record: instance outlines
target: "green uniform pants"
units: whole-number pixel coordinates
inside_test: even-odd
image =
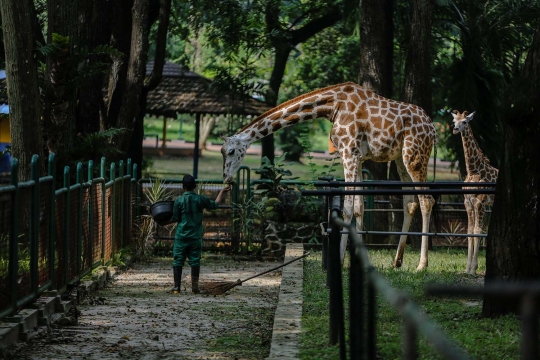
[[[173,250],[173,257],[174,259],[173,266],[184,266],[185,261],[187,256],[189,265],[192,267],[200,266],[200,262],[202,251],[202,239],[185,239],[181,240],[175,239]]]

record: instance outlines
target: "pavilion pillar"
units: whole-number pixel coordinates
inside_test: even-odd
[[[162,138],[162,148],[166,148],[167,147],[166,143],[167,133],[167,117],[164,117],[163,123]]]
[[[194,152],[194,159],[193,172],[192,176],[196,179],[198,178],[198,174],[199,152],[200,130],[200,126],[201,114],[197,112],[196,117],[196,127],[195,131]]]

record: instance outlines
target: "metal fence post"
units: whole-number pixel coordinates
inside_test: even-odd
[[[88,176],[89,190],[88,213],[88,221],[89,245],[90,257],[89,255],[90,261],[90,267],[93,268],[94,264],[94,206],[93,202],[95,194],[94,195],[93,179],[94,165],[92,160],[88,160]]]
[[[117,204],[120,214],[117,214],[118,216],[120,236],[118,237],[120,241],[119,247],[120,249],[125,246],[124,237],[124,195],[124,186],[123,177],[124,173],[123,168],[124,163],[123,160],[120,160],[118,165],[119,165],[118,171],[119,183],[119,188],[114,191],[119,191],[119,195],[117,195],[119,200],[119,204]],[[115,183],[116,185],[116,180]]]
[[[127,166],[126,168],[129,178],[126,191],[127,191],[127,204],[125,204],[125,211],[127,211],[126,217],[127,221],[127,226],[125,227],[129,227],[129,229],[127,237],[129,241],[129,245],[131,245],[132,235],[131,237],[132,229],[132,206],[131,179],[133,178],[132,173],[132,163],[131,158],[127,158]]]
[[[56,191],[56,158],[55,154],[51,152],[49,155],[48,166],[48,175],[52,177],[50,201],[49,230],[49,258],[50,264],[49,271],[50,269],[49,275],[51,282],[51,288],[53,289],[58,288],[58,284],[56,284],[55,269],[54,263],[55,265],[56,233],[55,229],[56,213],[56,201],[55,197]]]
[[[351,239],[349,247],[350,258],[349,279],[349,319],[351,319],[349,333],[349,348],[350,358],[360,360],[364,358],[364,338],[363,334],[364,322],[364,270],[361,257],[356,255],[357,249],[357,243]],[[353,321],[352,319],[358,319],[357,321]]]
[[[16,311],[17,307],[18,281],[18,246],[19,230],[18,232],[19,210],[19,195],[18,178],[19,162],[17,158],[11,158],[11,185],[15,186],[12,197],[12,210],[11,227],[10,238],[9,273],[11,293],[10,301],[11,307],[11,311]]]
[[[65,279],[65,284],[60,284],[63,286],[69,282],[70,278],[70,259],[71,257],[69,243],[70,240],[69,231],[70,224],[69,223],[70,218],[71,202],[70,179],[70,167],[65,165],[64,170],[63,186],[67,189],[66,194],[66,200],[64,218],[64,228],[65,226],[64,235],[64,256],[66,260],[64,265]]]
[[[31,256],[30,254],[31,283],[32,293],[34,298],[38,298],[39,263],[38,265],[39,249],[39,234],[38,230],[39,222],[39,207],[40,203],[39,192],[39,159],[38,155],[34,154],[31,161],[31,178],[34,183],[32,194],[31,215],[30,220],[31,224],[30,228]]]
[[[83,185],[82,166],[82,162],[78,162],[76,169],[76,183],[79,184],[78,197],[79,199],[77,213],[77,257],[76,261],[77,267],[77,276],[79,279],[82,271],[81,266],[82,249],[83,245],[82,240],[82,213]]]
[[[100,176],[103,180],[102,184],[101,201],[101,220],[102,226],[101,230],[102,234],[101,253],[101,264],[105,266],[105,260],[104,262],[105,254],[105,246],[106,224],[106,210],[105,206],[106,200],[105,202],[106,196],[106,182],[105,178],[106,172],[106,158],[102,156],[100,166]]]
[[[337,344],[339,339],[340,347],[340,357],[345,359],[344,326],[343,295],[341,272],[341,262],[339,253],[341,236],[339,226],[335,225],[332,228],[332,232],[329,244],[328,265],[328,277],[330,289],[330,310],[330,344],[333,345]],[[333,198],[332,212],[336,211],[341,212],[341,198],[337,196]]]
[[[372,359],[376,358],[376,323],[377,307],[376,290],[372,282],[368,282],[367,287],[367,337],[367,358]],[[368,272],[375,270],[371,265]]]
[[[136,191],[135,198],[135,215],[138,220],[140,216],[140,189],[139,189],[137,176],[138,172],[138,166],[135,162],[135,164],[133,164],[133,169],[134,179],[137,185],[135,191]]]
[[[404,320],[404,358],[408,360],[413,360],[418,359],[418,337],[417,330],[413,323],[409,319],[405,317]]]
[[[536,312],[536,299],[534,295],[530,293],[524,293],[521,302],[522,330],[521,353],[521,359],[528,360],[538,359],[538,320]]]
[[[115,178],[115,164],[113,161],[110,165],[110,181],[112,181],[111,190],[110,206],[112,214],[111,219],[111,256],[112,258],[115,253],[115,247],[114,249],[115,243],[115,222],[117,214],[116,215],[115,206],[115,194],[116,188],[114,180]]]

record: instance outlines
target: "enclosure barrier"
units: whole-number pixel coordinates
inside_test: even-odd
[[[98,266],[110,264],[122,248],[131,244],[131,235],[134,228],[135,210],[137,206],[137,181],[132,175],[137,173],[137,166],[128,159],[126,167],[121,160],[118,165],[111,163],[107,175],[105,158],[101,159],[100,177],[94,178],[94,163],[90,160],[87,164],[87,182],[83,180],[83,163],[77,163],[74,185],[70,184],[71,174],[69,165],[63,169],[63,179],[56,179],[56,157],[52,152],[48,159],[48,175],[39,178],[39,156],[33,155],[31,162],[31,180],[19,183],[17,175],[19,166],[18,158],[11,158],[11,184],[0,188],[0,320],[16,313],[18,309],[34,301],[46,291],[53,290],[64,292],[69,284],[76,284]],[[64,185],[57,189],[59,183]]]
[[[434,187],[439,189],[375,189],[345,190],[337,188],[341,186],[362,187],[366,185],[362,182],[350,183],[334,181],[315,183],[315,186],[327,188],[323,190],[302,190],[302,196],[326,195],[329,212],[330,237],[326,246],[323,242],[323,265],[327,271],[327,280],[330,290],[329,308],[330,344],[339,346],[341,359],[347,359],[346,351],[343,298],[343,288],[341,274],[341,262],[339,252],[342,229],[348,234],[350,259],[349,278],[349,353],[351,359],[376,358],[376,297],[378,292],[403,316],[405,329],[403,354],[405,359],[418,359],[418,331],[422,332],[426,338],[443,357],[450,359],[464,359],[469,358],[462,349],[457,348],[404,293],[393,288],[388,282],[370,263],[367,249],[358,232],[353,221],[347,224],[341,219],[343,195],[375,195],[384,194],[393,195],[454,193],[459,194],[479,193],[494,194],[495,183],[470,183],[454,182],[422,183],[421,187]],[[416,187],[419,183],[389,182],[374,182],[369,183],[369,187]],[[531,328],[527,336],[536,336],[537,332],[531,321],[524,321],[524,326]],[[466,189],[440,189],[444,187],[466,187]],[[363,309],[366,300],[368,309]],[[431,234],[417,233],[422,236]],[[466,234],[471,237],[476,234]],[[530,295],[524,298],[530,300]],[[522,351],[531,351],[529,348]],[[482,187],[473,189],[469,187]],[[434,291],[443,292],[439,289]]]

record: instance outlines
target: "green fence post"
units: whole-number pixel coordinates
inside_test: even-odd
[[[93,165],[94,165],[92,160],[88,160],[88,176],[89,190],[88,213],[88,228],[89,234],[90,268],[93,268],[94,264],[94,256],[93,252],[94,246],[94,225],[93,202],[95,194],[94,195],[93,180],[93,175],[94,169]]]
[[[32,293],[36,299],[38,296],[38,290],[39,268],[38,260],[39,256],[39,233],[38,235],[39,209],[40,202],[39,195],[39,155],[33,154],[31,162],[31,179],[33,180],[34,184],[32,195],[30,231],[30,242],[31,256],[30,254],[31,283]]]
[[[127,183],[127,197],[126,195],[127,200],[127,204],[125,204],[125,206],[127,213],[126,217],[127,221],[127,225],[129,228],[128,235],[129,245],[131,245],[132,241],[132,235],[131,237],[132,229],[132,220],[131,216],[132,208],[132,195],[131,191],[132,185],[131,186],[132,172],[132,162],[131,158],[127,158],[127,166],[126,168],[129,179]]]
[[[119,162],[119,167],[118,171],[119,173],[120,185],[119,194],[118,198],[120,202],[118,205],[118,209],[120,210],[120,214],[116,214],[119,216],[119,225],[118,227],[120,232],[120,236],[118,238],[121,240],[119,248],[121,249],[125,246],[124,231],[124,193],[124,189],[123,174],[124,176],[123,167],[124,163],[122,159]],[[115,191],[119,191],[116,188]]]
[[[64,170],[63,186],[68,190],[66,192],[64,220],[64,256],[65,262],[64,266],[65,276],[65,284],[61,284],[63,288],[63,286],[68,284],[70,280],[70,251],[69,244],[70,238],[69,234],[70,210],[71,206],[70,173],[70,167],[65,165]]]
[[[106,200],[106,182],[105,178],[106,172],[106,158],[102,156],[100,166],[100,177],[103,179],[101,197],[101,217],[102,221],[101,222],[102,225],[101,230],[102,234],[101,255],[101,265],[105,265],[104,257],[105,257],[106,222],[106,206],[105,208]]]
[[[56,192],[56,158],[55,154],[51,152],[49,155],[48,164],[48,175],[52,177],[50,200],[49,225],[49,252],[50,270],[49,274],[51,283],[51,289],[57,289],[58,287],[56,283],[55,272],[55,260],[56,258],[55,253],[56,245],[55,247],[56,237],[55,225],[56,215],[56,198],[55,200]]]
[[[133,174],[135,182],[137,185],[135,191],[136,191],[135,200],[135,214],[137,219],[139,219],[140,215],[140,198],[141,194],[139,189],[137,176],[138,172],[138,166],[135,162],[135,164],[133,164]]]
[[[83,190],[82,186],[83,182],[82,167],[82,162],[78,162],[76,169],[76,183],[79,184],[79,188],[78,195],[79,199],[77,213],[77,276],[80,280],[81,271],[81,267],[82,247],[83,247],[82,240],[82,206],[83,208],[82,200]]]
[[[10,301],[11,305],[11,309],[14,313],[17,309],[18,279],[18,241],[19,233],[18,229],[19,211],[19,197],[18,176],[19,162],[17,158],[11,158],[11,185],[15,186],[12,198],[12,210],[11,229],[10,236],[9,275],[11,291],[11,296]]]
[[[101,158],[100,171],[100,177],[102,177],[105,181],[106,171],[106,158],[104,157]]]
[[[116,218],[115,205],[115,194],[116,188],[114,180],[115,178],[115,164],[114,162],[110,164],[110,181],[112,181],[111,188],[111,197],[110,201],[111,201],[110,207],[112,212],[111,221],[111,256],[112,258],[115,253],[114,254],[115,237],[115,222]]]

